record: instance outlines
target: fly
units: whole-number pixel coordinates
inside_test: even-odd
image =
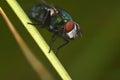
[[[54,42],[56,41],[57,37],[61,37],[59,38],[63,39],[64,43],[58,46],[56,49],[55,53],[56,53],[63,47],[67,44],[68,44],[70,40],[74,40],[75,39],[79,36],[81,36],[80,28],[79,24],[75,22],[69,14],[64,10],[58,7],[48,4],[43,0],[40,0],[40,4],[38,5],[33,6],[29,11],[29,14],[28,15],[31,19],[36,21],[38,23],[33,24],[35,23],[29,23],[27,24],[36,25],[40,25],[44,26],[47,30],[53,33],[52,40],[51,38],[50,44],[50,48],[48,52],[50,53],[50,52],[53,47]]]

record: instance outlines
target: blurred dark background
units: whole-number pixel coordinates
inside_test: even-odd
[[[74,19],[76,21],[80,24],[83,37],[70,42],[68,45],[61,49],[58,55],[58,57],[61,62],[68,72],[72,78],[74,80],[120,80],[120,21],[120,0],[45,0],[48,2],[63,8],[69,12]],[[1,35],[0,42],[0,80],[39,80],[39,78],[27,61],[18,45],[15,40],[7,25],[3,19],[1,15],[0,16],[0,37]],[[42,52],[38,47],[34,41],[21,23],[17,17],[6,2],[5,0],[0,0],[0,5],[6,13],[14,25],[17,30],[33,52],[34,52],[37,58],[40,59],[49,70],[56,79],[57,80],[61,80],[61,79],[55,71],[51,65]],[[24,10],[26,12],[34,5],[39,4],[39,0],[17,0],[21,6]],[[42,28],[38,28],[38,29],[45,39],[48,44],[50,40],[52,35],[53,34]]]

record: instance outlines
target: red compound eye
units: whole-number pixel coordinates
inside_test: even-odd
[[[66,32],[68,32],[74,29],[74,21],[69,21],[65,24],[64,28]]]

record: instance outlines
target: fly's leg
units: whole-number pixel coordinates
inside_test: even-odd
[[[51,41],[50,42],[50,48],[48,53],[50,53],[51,50],[56,39],[57,39],[57,35],[55,33],[52,37]]]
[[[27,24],[38,26],[42,26],[42,24],[40,23],[30,23],[28,22]]]
[[[44,17],[43,17],[41,22],[43,23],[41,24],[50,24],[50,11],[47,11]]]
[[[57,48],[55,52],[56,55],[60,49],[69,43],[69,40],[65,39],[67,38],[61,37],[63,39],[64,43],[58,47]]]

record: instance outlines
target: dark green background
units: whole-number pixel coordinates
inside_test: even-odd
[[[83,37],[70,42],[67,46],[60,50],[58,57],[72,78],[74,80],[120,80],[120,0],[47,0],[47,2],[52,3],[68,11],[75,20],[76,21],[80,24]],[[0,80],[39,80],[38,76],[37,75],[26,60],[21,50],[16,42],[7,25],[3,19],[1,15],[0,16]],[[55,71],[49,62],[33,40],[24,27],[8,5],[5,0],[0,0],[0,5],[4,10],[18,31],[28,45],[35,54],[36,55],[38,59],[42,60],[42,61],[46,67],[47,67],[57,80],[61,80],[61,79]],[[39,1],[37,0],[17,0],[24,10],[26,12],[31,6],[39,3]],[[38,28],[40,32],[48,43],[49,43],[52,34],[46,30],[44,29]]]

